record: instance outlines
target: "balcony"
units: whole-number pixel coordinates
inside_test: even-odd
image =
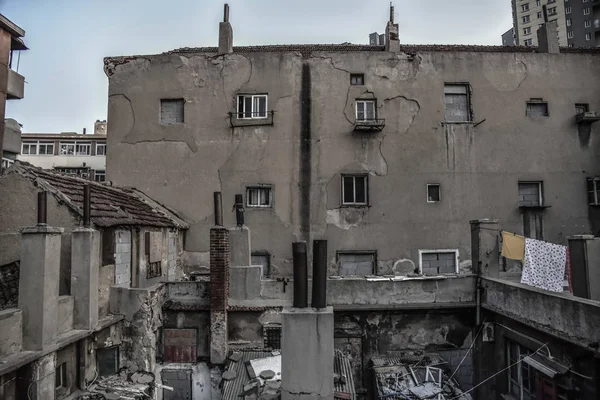
[[[589,111],[578,114],[575,118],[578,125],[591,124],[595,122],[600,120],[600,117],[597,112],[592,112]]]
[[[7,89],[7,99],[23,99],[24,95],[24,86],[25,78],[21,75],[14,71],[10,69],[8,70]]]
[[[231,127],[265,126],[274,126],[274,116],[275,110],[270,111],[248,112],[244,112],[236,113],[230,112],[228,113]]]
[[[382,131],[385,126],[385,119],[380,119],[374,118],[376,119],[356,119],[354,126],[354,131],[359,132],[377,132]]]

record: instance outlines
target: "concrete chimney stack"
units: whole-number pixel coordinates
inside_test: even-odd
[[[560,54],[559,42],[556,22],[548,22],[547,8],[544,4],[543,9],[544,24],[537,30],[538,44],[538,52],[541,53]]]
[[[385,34],[385,50],[387,51],[396,52],[400,52],[399,31],[399,25],[394,23],[394,8],[390,2],[390,18],[387,24]]]
[[[233,30],[231,25],[229,22],[229,5],[225,3],[224,8],[224,20],[219,25],[219,42],[218,51],[220,55],[224,54],[228,54],[233,52]]]

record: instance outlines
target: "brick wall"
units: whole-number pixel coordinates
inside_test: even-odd
[[[213,227],[210,231],[210,254],[211,298],[211,311],[226,311],[227,306],[229,273],[230,261],[230,245],[229,230],[222,227]]]
[[[461,365],[461,361],[469,349],[456,349],[454,350],[442,350],[438,352],[448,363],[448,365],[453,372],[456,371],[454,378],[460,385],[462,390],[470,390],[473,386],[473,366],[472,353],[467,355]]]

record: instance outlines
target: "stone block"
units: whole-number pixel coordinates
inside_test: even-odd
[[[3,329],[0,329],[0,358],[3,358],[21,351],[22,347],[22,310],[12,308],[0,311],[0,325]]]
[[[230,269],[229,292],[230,298],[236,300],[252,300],[260,297],[261,291],[261,284],[262,266],[246,266],[244,267],[231,267]]]

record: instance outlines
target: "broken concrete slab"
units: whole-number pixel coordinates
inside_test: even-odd
[[[223,380],[228,381],[235,379],[237,375],[235,371],[229,370],[227,371],[225,371],[222,376]]]
[[[261,378],[266,380],[271,379],[275,377],[275,372],[271,370],[265,370],[260,372],[260,376]]]

